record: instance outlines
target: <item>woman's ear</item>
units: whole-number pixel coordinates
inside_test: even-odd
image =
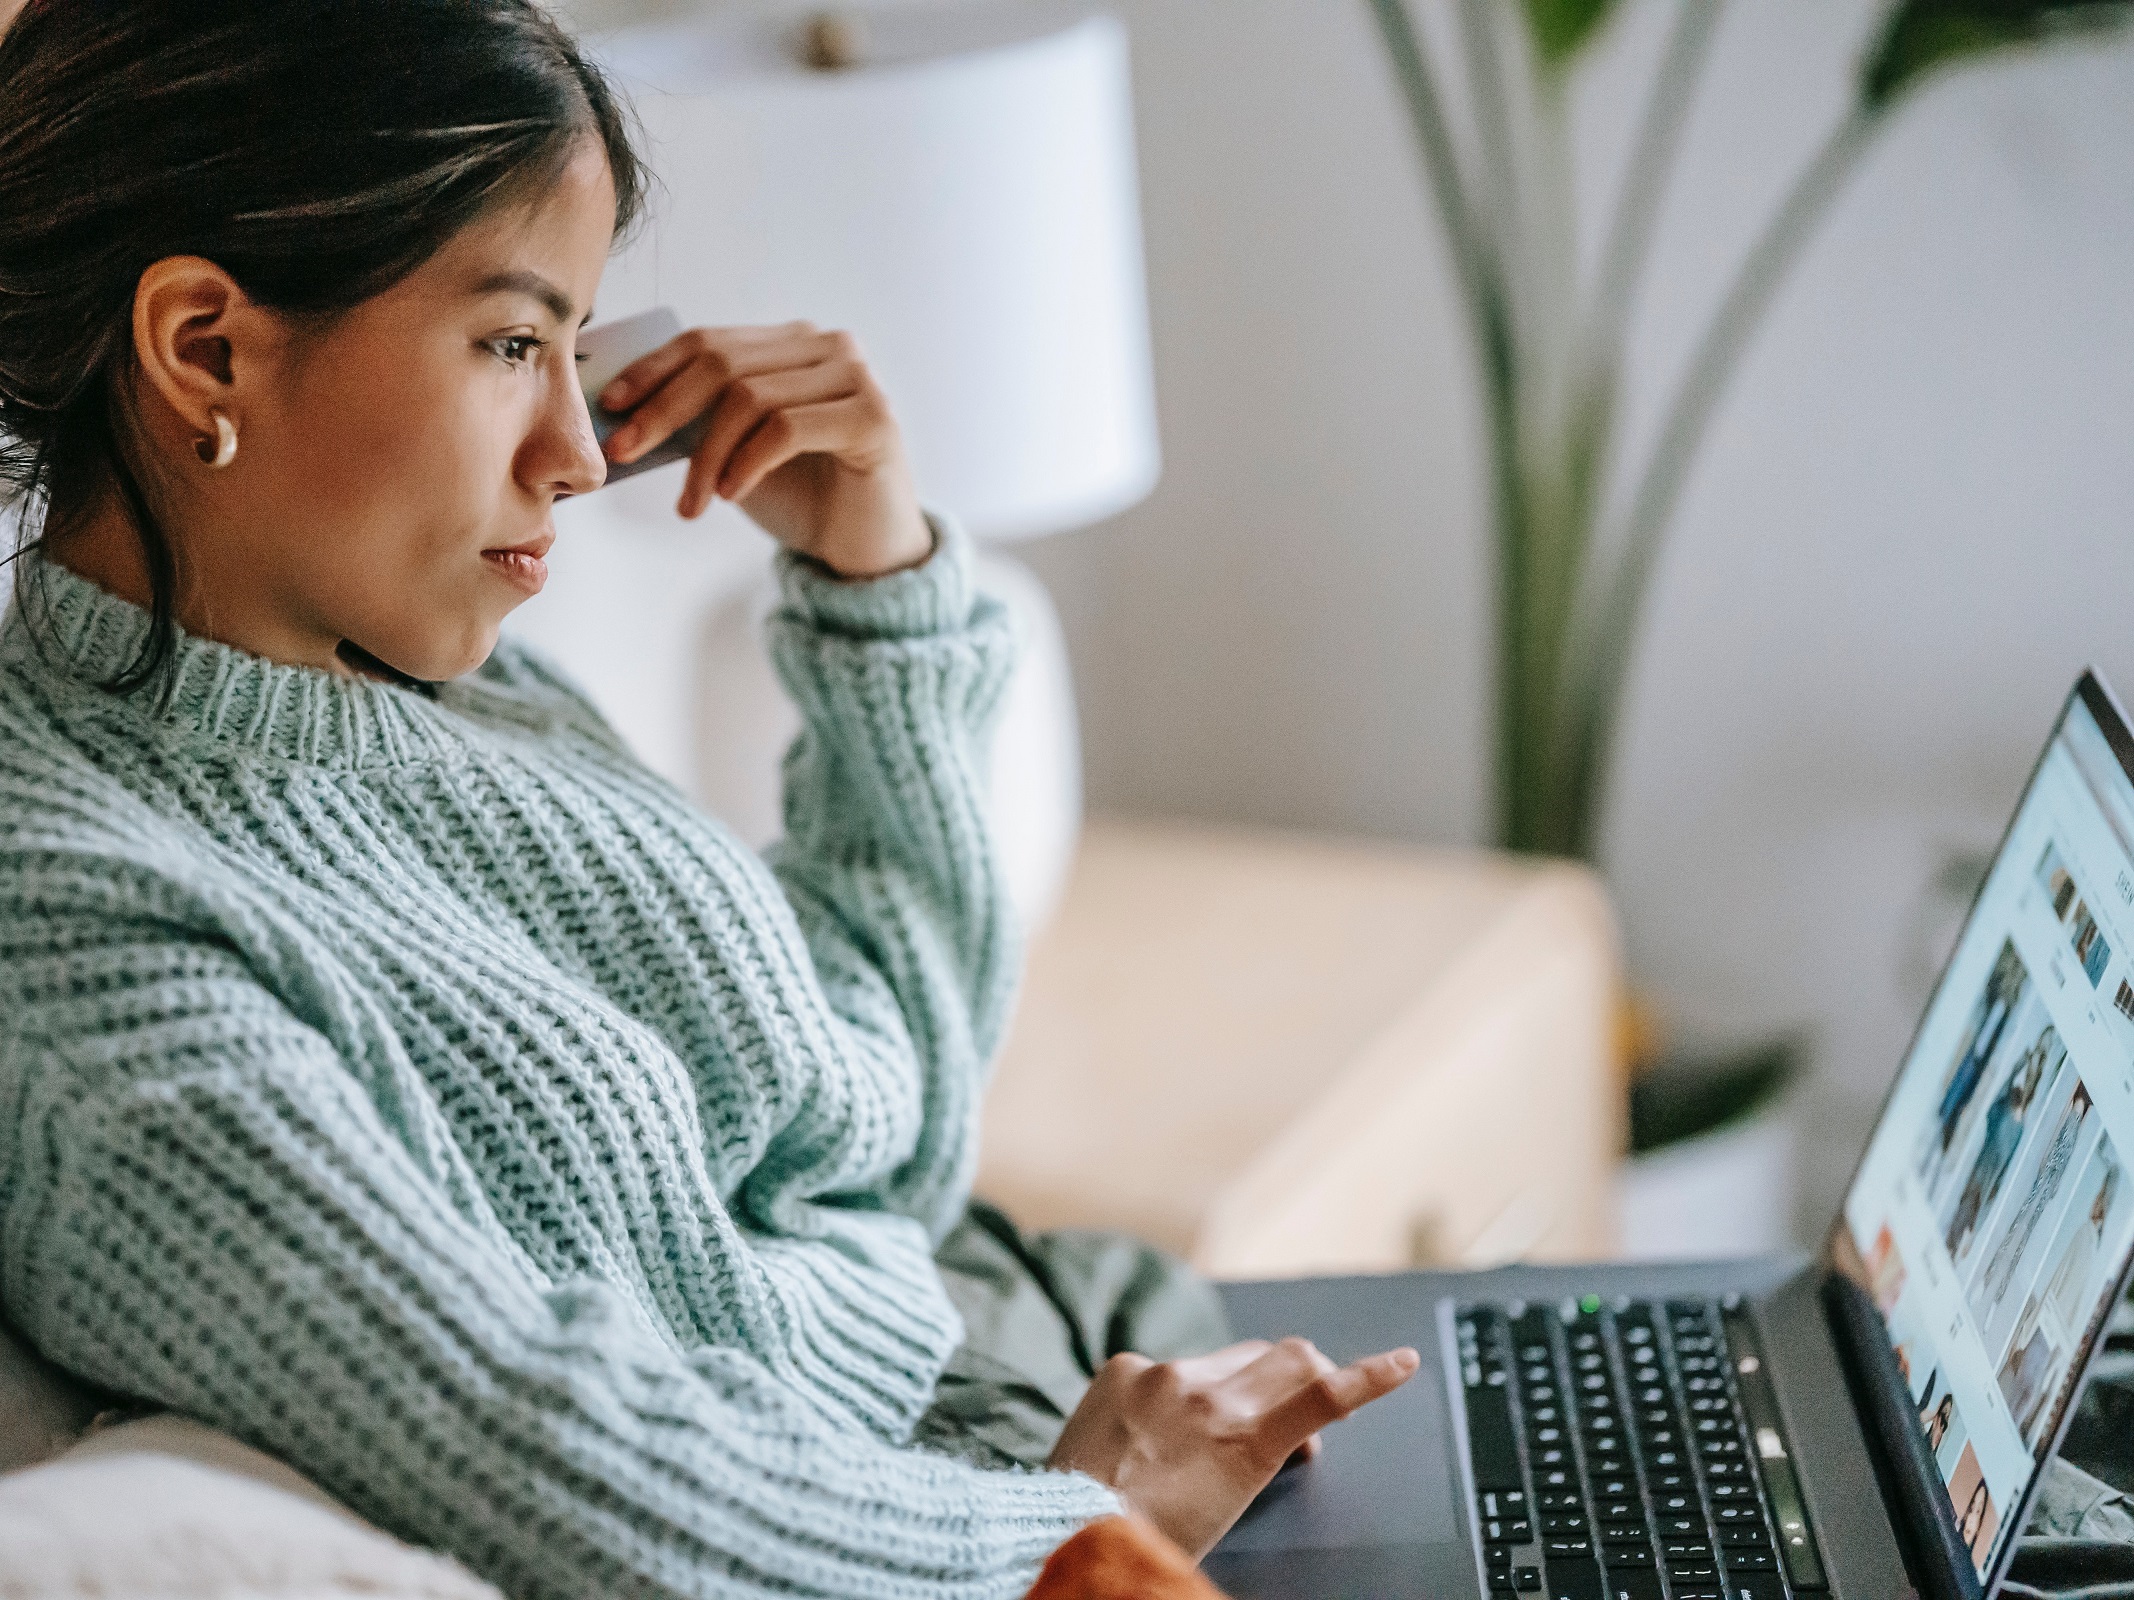
[[[136,357],[145,381],[143,399],[151,392],[160,397],[172,415],[172,426],[195,436],[213,437],[217,432],[213,414],[220,412],[241,428],[242,379],[257,372],[263,355],[264,319],[234,279],[217,264],[199,257],[173,256],[154,262],[138,281],[133,306],[133,337]]]

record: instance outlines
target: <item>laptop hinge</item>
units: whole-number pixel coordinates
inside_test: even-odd
[[[1898,1366],[1881,1318],[1868,1294],[1841,1272],[1826,1269],[1821,1291],[1834,1339],[1905,1564],[1923,1600],[1981,1600],[1982,1592],[1971,1556],[1960,1535],[1954,1512],[1912,1407],[1909,1388]]]

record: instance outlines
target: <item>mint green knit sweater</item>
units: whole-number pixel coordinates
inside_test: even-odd
[[[787,839],[769,867],[629,756],[590,706],[533,654],[512,645],[434,695],[292,667],[184,636],[169,715],[94,688],[143,636],[145,614],[47,562],[0,628],[0,1307],[50,1359],[78,1375],[222,1426],[287,1462],[390,1532],[451,1554],[519,1600],[784,1593],[843,1596],[1013,1596],[1064,1537],[1117,1502],[1086,1477],[985,1471],[907,1444],[961,1331],[929,1256],[966,1197],[982,1073],[1005,1020],[1016,956],[980,809],[979,746],[1011,662],[1003,611],[972,592],[967,543],[948,525],[935,557],[913,572],[846,586],[786,556],[772,653],[806,723],[787,764]]]

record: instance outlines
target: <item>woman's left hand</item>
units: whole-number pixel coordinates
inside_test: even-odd
[[[606,454],[616,463],[635,460],[708,411],[708,426],[692,457],[677,509],[685,519],[700,515],[715,496],[733,501],[774,538],[850,579],[876,577],[926,560],[933,536],[920,508],[897,424],[852,335],[799,322],[776,327],[693,328],[625,368],[598,396],[605,410],[632,415],[607,441]]]

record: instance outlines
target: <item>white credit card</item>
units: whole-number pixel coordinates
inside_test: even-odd
[[[662,307],[588,329],[578,335],[579,377],[597,437],[603,444],[627,420],[629,412],[611,413],[603,409],[597,397],[607,384],[637,359],[661,347],[682,332],[681,320],[671,308]],[[652,468],[690,457],[704,436],[709,417],[700,415],[644,456],[626,464],[609,461],[606,482],[610,484]]]

